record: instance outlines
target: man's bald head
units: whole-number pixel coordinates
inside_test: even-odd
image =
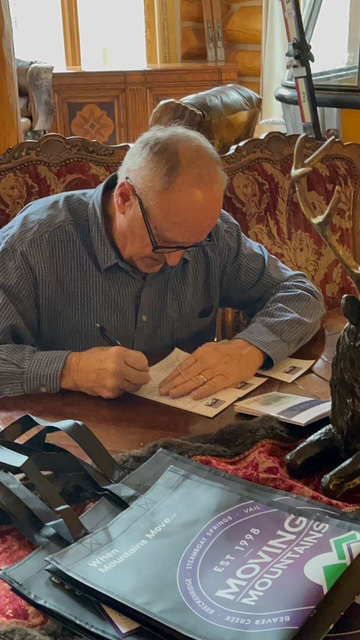
[[[130,177],[140,190],[149,194],[153,201],[159,193],[171,190],[179,177],[185,178],[189,185],[197,186],[205,189],[216,182],[220,182],[225,187],[227,179],[219,156],[208,140],[201,133],[177,125],[168,127],[156,126],[138,138],[127,154],[118,171],[118,184],[124,181],[126,177]]]
[[[206,242],[220,215],[226,181],[220,158],[215,150],[202,134],[179,126],[166,127],[155,127],[140,137],[128,152],[118,172],[118,181],[112,197],[107,225],[111,239],[127,262],[146,274],[157,273],[166,264],[173,267],[180,263],[185,251],[196,245]]]

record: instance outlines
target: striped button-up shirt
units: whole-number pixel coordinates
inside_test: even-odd
[[[0,396],[6,396],[59,390],[65,360],[71,351],[81,351],[104,344],[95,323],[102,323],[123,346],[149,355],[168,352],[176,346],[189,350],[215,338],[216,317],[219,306],[244,310],[252,319],[250,325],[237,336],[255,345],[268,355],[268,362],[278,363],[310,338],[319,327],[324,310],[322,296],[303,273],[292,271],[267,252],[265,248],[244,236],[238,224],[223,211],[213,233],[213,243],[186,252],[178,267],[164,266],[159,273],[146,276],[124,261],[109,241],[105,230],[102,205],[104,191],[115,187],[116,175],[95,189],[71,192],[45,198],[30,204],[0,232]]]

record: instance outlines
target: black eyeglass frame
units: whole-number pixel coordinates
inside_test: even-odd
[[[140,210],[153,248],[153,253],[169,253],[176,252],[182,250],[189,250],[198,248],[212,243],[213,241],[212,236],[212,232],[210,232],[206,239],[200,242],[185,246],[184,245],[170,246],[158,245],[151,227],[149,217],[142,199],[138,193],[130,178],[126,177],[125,179],[133,188],[135,194],[139,203]]]

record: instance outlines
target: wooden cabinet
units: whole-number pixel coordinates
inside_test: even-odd
[[[162,100],[172,98],[179,99],[187,95],[222,85],[238,82],[238,68],[236,64],[187,63],[179,65],[166,65],[154,66],[141,70],[101,72],[72,72],[54,73],[53,82],[55,109],[55,118],[53,130],[65,136],[77,135],[106,144],[117,144],[123,142],[133,142],[142,133],[147,130],[150,116],[156,105]]]

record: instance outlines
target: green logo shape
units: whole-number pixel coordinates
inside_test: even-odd
[[[334,542],[334,547],[336,552],[339,559],[340,560],[346,560],[347,555],[344,548],[347,543],[350,543],[357,540],[358,538],[357,534],[354,532],[351,533],[338,539],[337,538]]]
[[[338,564],[332,564],[324,567],[323,570],[326,583],[327,590],[328,592],[348,566],[347,563],[340,563]]]
[[[340,562],[324,566],[323,570],[328,592],[342,574],[348,567],[347,554],[344,546],[359,539],[355,531],[349,534],[332,541],[332,545],[338,558]]]

